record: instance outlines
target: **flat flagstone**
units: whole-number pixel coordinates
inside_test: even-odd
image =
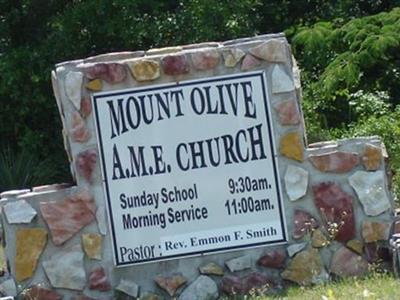
[[[93,259],[101,260],[102,254],[102,240],[103,240],[101,235],[96,233],[86,233],[82,234],[82,242],[83,248],[88,258]]]
[[[139,285],[132,281],[131,280],[121,279],[121,280],[116,288],[118,290],[130,296],[137,298],[139,295]]]
[[[71,238],[84,227],[92,222],[95,218],[95,213],[96,207],[93,198],[85,193],[81,193],[70,197],[68,197],[61,201],[55,202],[44,202],[40,203],[40,209],[45,220],[50,230],[53,242],[57,246],[61,245]]]
[[[98,267],[96,268],[90,272],[88,281],[89,285],[89,289],[94,290],[102,291],[103,292],[108,291],[111,289],[111,285],[108,279],[104,269],[103,267]]]
[[[160,64],[158,61],[147,59],[142,59],[129,64],[129,66],[132,74],[135,79],[140,82],[147,81],[151,81],[156,79],[160,77]]]
[[[359,164],[359,158],[357,153],[338,151],[335,151],[327,153],[314,155],[309,155],[308,159],[314,167],[322,172],[345,173],[350,171]]]
[[[371,171],[373,171],[378,170],[381,164],[382,160],[382,148],[371,144],[366,144],[365,147],[364,152],[362,156],[362,162],[366,170]]]
[[[262,44],[255,47],[249,49],[250,53],[258,58],[268,61],[273,62],[278,62],[282,63],[287,61],[288,57],[285,42],[281,40],[275,39],[271,39],[267,41],[262,43]]]
[[[94,149],[88,149],[86,150],[81,152],[77,155],[76,160],[76,164],[78,173],[89,182],[91,183],[92,181],[92,175],[97,163],[97,151]]]
[[[242,61],[241,68],[242,71],[247,71],[255,68],[261,65],[261,61],[256,58],[253,56],[249,54],[247,54]]]
[[[81,116],[79,112],[75,111],[72,115],[72,124],[70,132],[73,141],[82,143],[87,141],[90,139],[91,135],[89,131],[86,126],[84,119]]]
[[[303,161],[304,153],[304,148],[302,143],[302,139],[299,133],[297,132],[288,132],[288,133],[281,137],[279,150],[282,155],[285,156],[290,159],[296,160],[301,162]]]
[[[293,165],[289,165],[286,171],[284,178],[286,192],[288,195],[290,200],[295,201],[299,199],[305,195],[307,191],[308,183],[308,172],[301,168]]]
[[[47,231],[42,228],[18,228],[16,232],[16,244],[15,267],[15,277],[18,282],[31,278],[34,274],[39,258],[45,247],[47,240]]]
[[[191,55],[192,62],[194,67],[199,70],[207,70],[215,68],[218,64],[220,60],[220,56],[219,52],[215,49],[209,49],[205,50],[201,50],[193,52]]]
[[[276,64],[273,68],[272,73],[272,93],[274,94],[291,92],[295,90],[293,79],[289,76],[281,65]]]
[[[10,278],[0,283],[0,292],[2,295],[15,297],[16,295],[17,297],[17,288],[15,282],[13,278]]]
[[[36,210],[28,203],[24,200],[20,200],[18,201],[10,202],[3,206],[3,209],[9,224],[13,224],[30,223],[37,214]]]
[[[366,214],[370,216],[376,216],[386,211],[391,208],[391,204],[388,197],[386,190],[386,185],[384,179],[384,172],[382,171],[369,172],[365,171],[356,171],[349,179],[349,183],[354,189],[361,203]]]
[[[60,250],[49,259],[43,262],[43,267],[50,282],[53,287],[58,288],[77,290],[83,290],[86,284],[86,276],[84,266],[84,254],[81,249],[80,245],[75,245],[75,246]]]
[[[65,84],[65,88],[66,94],[68,98],[77,110],[80,110],[81,100],[81,90],[83,82],[83,74],[80,72],[78,72],[71,71],[66,74],[64,84]]]
[[[323,220],[325,228],[329,235],[338,241],[345,242],[354,238],[356,233],[355,224],[355,219],[352,203],[352,197],[348,194],[344,192],[338,184],[331,182],[323,182],[313,186],[314,199],[315,204],[318,209]]]
[[[294,100],[285,101],[278,104],[274,107],[278,115],[279,120],[280,124],[287,126],[292,125],[297,125],[299,124],[301,119],[298,107],[296,100],[292,99]]]

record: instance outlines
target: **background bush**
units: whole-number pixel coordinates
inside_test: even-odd
[[[382,134],[387,144],[395,140],[396,136],[391,130],[398,128],[396,121],[390,123],[389,119],[399,115],[396,106],[400,103],[399,66],[399,10],[400,0],[263,0],[185,0],[181,1],[159,0],[0,0],[0,145],[4,145],[28,160],[33,159],[37,162],[45,161],[55,166],[58,172],[49,174],[44,167],[37,169],[44,174],[35,184],[52,183],[56,181],[70,181],[68,164],[61,138],[61,125],[51,87],[50,73],[55,63],[113,51],[137,50],[207,41],[232,39],[262,33],[285,31],[301,67],[304,93],[304,106],[310,142],[360,134]],[[388,144],[391,157],[397,162],[400,155]],[[0,191],[11,188],[9,184],[0,181]],[[391,126],[378,127],[385,119]],[[23,153],[29,153],[29,158]]]

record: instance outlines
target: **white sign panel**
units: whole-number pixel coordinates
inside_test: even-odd
[[[105,191],[108,203],[108,210],[116,265],[120,266],[244,248],[286,242],[286,236],[280,192],[265,75],[261,71],[168,84],[157,85],[110,92],[95,93],[93,103]]]

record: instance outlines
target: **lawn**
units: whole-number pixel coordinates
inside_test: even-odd
[[[344,299],[349,300],[365,299],[374,300],[391,300],[400,299],[400,280],[395,278],[392,273],[374,273],[365,278],[348,278],[335,282],[331,282],[326,284],[316,285],[312,287],[305,287],[291,286],[278,296],[257,296],[253,295],[241,297],[231,297],[229,300],[233,299],[238,300],[276,300],[280,299],[285,300],[340,300]]]

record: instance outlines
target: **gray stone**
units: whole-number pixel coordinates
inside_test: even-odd
[[[2,295],[7,296],[11,296],[13,297],[17,296],[17,290],[15,282],[13,278],[9,278],[1,283],[0,286],[0,291]]]
[[[27,193],[31,191],[30,189],[22,189],[20,190],[11,190],[0,193],[0,198],[16,197],[16,196]]]
[[[138,297],[139,293],[139,285],[134,282],[129,280],[121,279],[120,283],[119,284],[116,288],[118,290],[123,292],[124,293],[133,297]]]
[[[307,191],[308,181],[308,172],[302,168],[291,165],[289,165],[285,174],[284,180],[285,182],[286,191],[291,201],[294,201],[299,199],[305,195]]]
[[[100,206],[99,206],[96,212],[96,218],[97,224],[99,231],[102,235],[106,235],[107,233],[107,222],[106,218],[107,218],[106,214],[105,207],[106,206],[102,205]]]
[[[239,257],[238,257],[225,262],[226,265],[231,272],[240,271],[246,269],[251,268],[251,257],[247,255]]]
[[[188,286],[182,293],[178,299],[181,300],[212,300],[218,298],[218,288],[216,283],[208,276],[200,275],[197,279]]]
[[[290,257],[292,257],[297,253],[301,251],[307,246],[307,242],[301,242],[303,243],[298,243],[290,245],[287,248],[287,252]]]
[[[386,192],[384,179],[384,175],[383,171],[368,172],[366,171],[357,171],[349,178],[349,182],[356,192],[359,199],[363,206],[365,213],[370,216],[376,216],[388,210],[391,206],[389,199]]]
[[[291,92],[295,89],[293,80],[292,79],[285,71],[283,67],[279,65],[275,65],[273,68],[272,73],[272,93],[276,94],[281,93]]]
[[[54,255],[48,260],[43,262],[43,266],[47,276],[52,286],[56,288],[62,288],[76,290],[83,290],[86,284],[86,276],[83,262],[84,254],[81,249],[80,245],[73,245],[75,246],[62,250],[61,250]]]
[[[11,202],[7,203],[3,208],[9,224],[11,224],[30,223],[37,214],[36,210],[32,208],[33,207],[24,200],[18,200],[20,201]]]
[[[281,40],[276,39],[272,39],[265,42],[260,45],[250,49],[249,50],[250,53],[258,58],[272,62],[286,62],[288,58],[286,48],[285,42]]]
[[[80,72],[69,71],[71,72],[68,72],[65,78],[65,89],[67,97],[78,111],[80,110],[81,102],[81,91],[83,80],[83,74]]]

